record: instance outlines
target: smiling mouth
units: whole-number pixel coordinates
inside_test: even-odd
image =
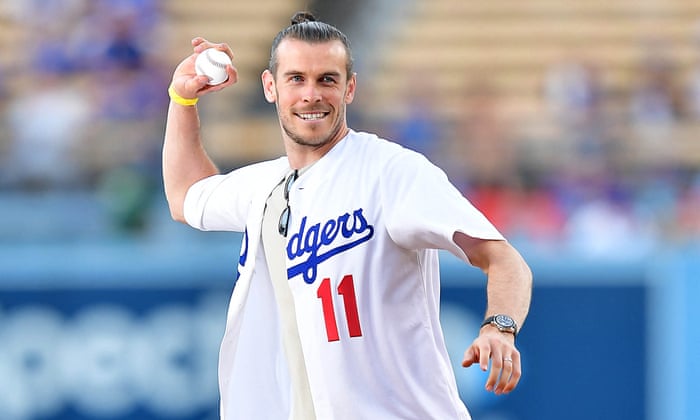
[[[322,119],[327,115],[328,115],[328,112],[315,112],[311,113],[297,113],[296,115],[300,118],[306,121],[314,121]]]

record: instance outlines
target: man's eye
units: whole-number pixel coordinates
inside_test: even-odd
[[[303,81],[303,78],[300,76],[292,76],[290,80],[294,82],[298,82]]]
[[[329,76],[326,76],[322,78],[322,81],[325,83],[335,83],[335,79],[334,78]]]

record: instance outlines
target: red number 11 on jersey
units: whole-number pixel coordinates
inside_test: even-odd
[[[350,337],[358,337],[362,335],[358,311],[353,278],[351,274],[344,276],[337,288],[337,293],[342,296],[349,333]],[[339,340],[339,336],[333,301],[333,292],[331,288],[330,278],[325,278],[321,283],[317,292],[317,297],[321,300],[326,329],[328,340],[330,342]]]

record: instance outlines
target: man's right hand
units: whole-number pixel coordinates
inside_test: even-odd
[[[195,37],[192,41],[193,53],[182,61],[176,68],[174,72],[171,84],[176,93],[183,98],[190,99],[197,98],[207,93],[221,90],[237,82],[238,72],[234,66],[227,66],[228,79],[223,83],[213,86],[208,84],[208,78],[205,76],[198,76],[195,71],[195,61],[197,56],[206,49],[213,48],[224,52],[233,59],[233,53],[230,47],[225,43],[213,43],[201,37]]]

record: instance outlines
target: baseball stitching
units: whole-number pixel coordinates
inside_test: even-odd
[[[206,57],[209,62],[210,63],[220,68],[225,69],[226,67],[226,63],[223,63],[215,61],[212,57],[210,51],[212,50],[208,50],[204,52],[206,55]]]

